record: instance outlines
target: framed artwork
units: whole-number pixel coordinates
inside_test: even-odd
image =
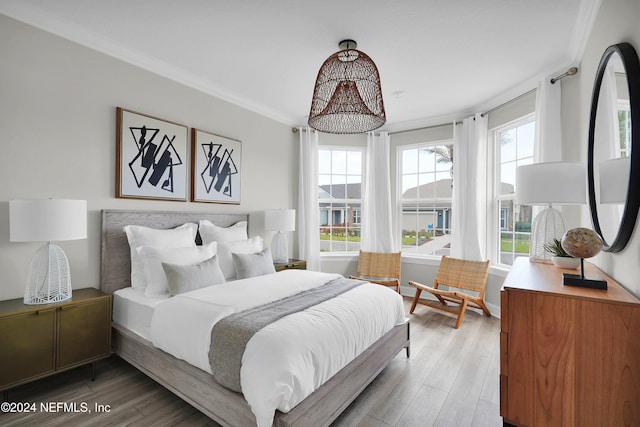
[[[200,130],[192,128],[192,157],[191,200],[195,202],[206,202],[217,203],[240,204],[241,186],[241,142]]]
[[[118,107],[116,125],[116,197],[121,198],[151,199],[162,200],[187,201],[187,148],[188,128],[184,126]]]

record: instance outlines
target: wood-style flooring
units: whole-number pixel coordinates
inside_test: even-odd
[[[409,359],[403,350],[366,390],[359,396],[333,425],[338,427],[439,426],[456,426],[497,427],[503,425],[499,414],[499,320],[482,316],[469,309],[459,330],[452,329],[456,319],[449,314],[418,305],[411,317],[411,355]],[[217,426],[219,425],[116,356],[96,363],[96,381],[90,381],[91,371],[89,366],[82,367],[12,389],[9,393],[9,402],[36,404],[36,411],[31,413],[0,413],[0,426],[13,426]],[[42,412],[41,403],[59,412]],[[77,412],[64,411],[66,402],[68,411],[75,402]],[[405,305],[408,313],[410,300],[405,297]]]

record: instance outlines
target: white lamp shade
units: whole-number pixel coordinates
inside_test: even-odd
[[[626,200],[630,174],[630,157],[621,157],[604,161],[599,164],[600,203],[624,203]]]
[[[265,229],[272,231],[295,231],[295,210],[291,209],[267,209],[265,212]]]
[[[83,239],[87,238],[87,200],[41,199],[10,200],[10,242],[39,242]]]
[[[532,164],[518,167],[516,171],[516,203],[525,205],[572,204],[586,204],[586,169],[582,163],[568,162],[549,162]]]

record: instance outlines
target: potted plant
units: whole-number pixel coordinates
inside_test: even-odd
[[[555,238],[553,240],[547,243],[543,246],[546,252],[552,254],[551,261],[556,267],[570,269],[577,269],[580,265],[580,259],[572,257],[565,251],[561,244],[561,241]]]

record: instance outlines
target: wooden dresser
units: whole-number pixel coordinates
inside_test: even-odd
[[[101,359],[109,356],[111,352],[111,325],[112,303],[111,296],[93,288],[72,290],[72,298],[63,302],[39,305],[25,305],[22,298],[13,300],[0,301],[0,390],[6,390],[15,386]]]
[[[562,272],[575,273],[575,270],[563,270],[548,264],[532,263],[526,258],[518,258],[504,282],[501,295],[500,380],[500,412],[506,425],[527,426],[640,426],[640,300],[592,265],[585,262],[585,276],[607,279],[609,290],[596,290],[562,285]]]

